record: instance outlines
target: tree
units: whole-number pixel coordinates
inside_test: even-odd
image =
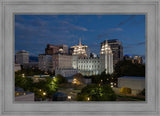
[[[32,91],[33,89],[33,80],[30,78],[19,76],[15,76],[15,87],[20,87],[24,89],[26,91]]]
[[[64,83],[68,83],[67,82],[66,78],[59,74],[56,76],[57,82],[59,84]]]
[[[106,74],[106,71],[105,70],[99,75],[92,76],[92,83],[101,84],[105,84],[110,85],[110,84],[113,79],[111,78],[115,78],[110,74]]]
[[[123,60],[125,61],[120,61],[115,65],[114,70],[114,74],[117,76],[115,77],[128,76],[145,76],[145,65],[143,64],[133,64],[131,61],[127,60]]]
[[[90,84],[92,85],[88,85],[81,90],[81,93],[77,94],[76,100],[77,99],[79,101],[115,101],[116,99],[116,95],[110,86],[106,85]]]

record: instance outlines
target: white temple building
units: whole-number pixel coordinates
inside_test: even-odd
[[[113,54],[111,49],[109,45],[108,44],[107,40],[106,40],[101,43],[101,47],[100,56],[98,57],[91,57],[87,56],[86,52],[86,48],[89,46],[83,45],[81,43],[81,39],[79,42],[79,45],[72,46],[72,48],[74,48],[72,55],[72,66],[74,69],[78,69],[78,72],[82,74],[83,75],[84,75],[88,76],[102,74],[100,73],[104,71],[105,69],[107,74],[108,72],[109,74],[113,73]]]

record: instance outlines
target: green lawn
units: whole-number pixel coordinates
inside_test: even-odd
[[[139,96],[131,96],[121,95],[117,95],[117,101],[145,101],[145,97]]]

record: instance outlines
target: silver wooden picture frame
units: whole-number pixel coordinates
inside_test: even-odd
[[[160,95],[159,87],[160,79],[159,80],[160,72],[159,52],[160,47],[159,34],[159,17],[160,19],[159,10],[159,0],[96,0],[40,0],[0,0],[0,26],[1,24],[0,33],[0,65],[1,63],[0,72],[0,94],[1,92],[0,101],[1,105],[0,106],[1,115],[7,116],[12,115],[19,116],[28,115],[26,116],[46,115],[50,115],[54,116],[59,115],[85,115],[83,116],[91,115],[95,115],[118,116],[116,115],[125,116],[144,115],[159,116],[160,107],[160,103],[159,99]],[[15,41],[14,18],[15,14],[145,14],[146,20],[146,25],[145,29],[146,33],[145,38],[146,36],[146,54],[146,98],[145,102],[140,101],[128,102],[124,101],[106,102],[51,102],[14,102],[14,67]]]

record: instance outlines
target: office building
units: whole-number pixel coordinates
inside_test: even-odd
[[[15,64],[15,69],[14,67],[16,73],[18,71],[21,70],[21,65],[19,64]]]
[[[47,48],[45,48],[45,54],[48,55],[58,54],[59,53],[64,54],[68,54],[68,46],[66,45],[55,45],[47,44]]]
[[[72,57],[71,55],[61,54],[45,55],[47,54],[40,54],[39,57],[39,69],[45,71],[50,71],[52,72],[56,70],[54,69],[71,69],[72,67]]]
[[[111,39],[113,40],[108,40],[108,44],[109,44],[113,54],[113,64],[115,65],[118,61],[123,60],[123,47],[121,41],[117,39]]]
[[[21,65],[29,63],[29,52],[25,51],[26,50],[22,50],[17,52],[16,53],[16,64],[21,64]]]

